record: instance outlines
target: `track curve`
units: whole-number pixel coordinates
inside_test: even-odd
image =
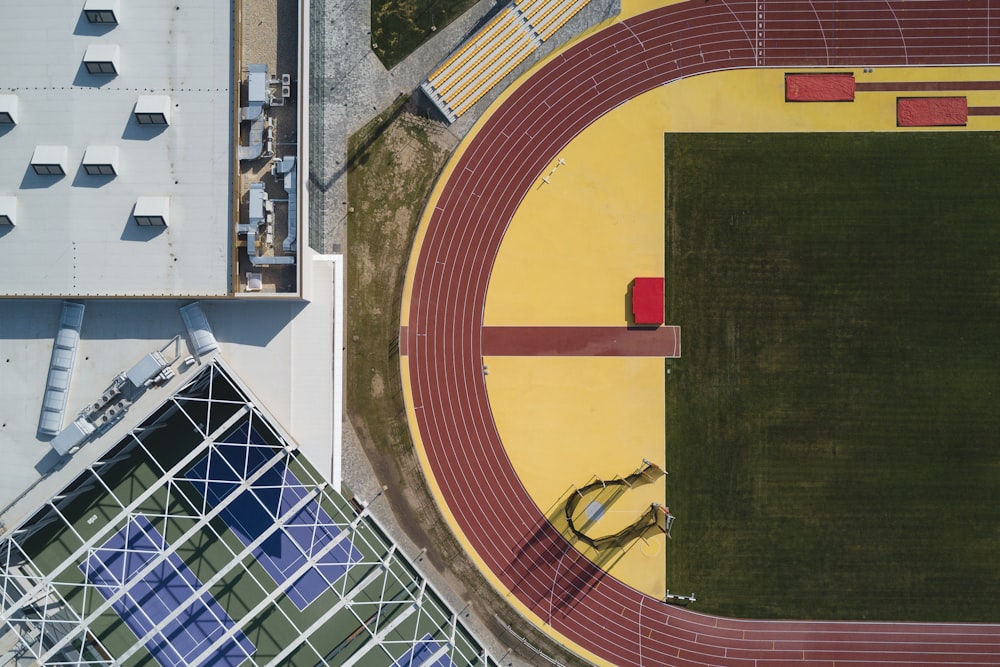
[[[401,330],[410,378],[409,396],[428,462],[447,506],[480,558],[517,598],[557,632],[609,662],[621,665],[702,665],[735,666],[863,664],[932,665],[1000,665],[1000,625],[776,621],[754,621],[709,616],[666,605],[619,582],[582,557],[550,525],[523,488],[506,455],[491,414],[482,369],[482,326],[489,276],[507,226],[532,183],[570,140],[600,116],[642,93],[678,79],[720,69],[822,65],[843,66],[989,64],[1000,30],[989,0],[838,1],[834,0],[696,0],[644,13],[604,29],[557,56],[526,81],[485,121],[458,161],[433,208],[415,258],[408,319]]]

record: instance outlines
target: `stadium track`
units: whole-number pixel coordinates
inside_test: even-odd
[[[550,525],[523,488],[506,455],[491,414],[482,367],[482,325],[489,276],[506,229],[521,200],[569,141],[601,115],[646,91],[678,79],[716,70],[760,67],[988,64],[1000,39],[999,10],[985,0],[835,1],[764,0],[759,2],[698,0],[657,9],[615,24],[575,44],[534,73],[488,117],[456,163],[431,213],[415,261],[408,320],[403,327],[413,413],[432,473],[451,514],[481,559],[515,596],[552,629],[606,661],[621,665],[705,665],[763,667],[770,665],[1000,665],[1000,625],[739,620],[710,616],[667,605],[626,586],[583,558]]]

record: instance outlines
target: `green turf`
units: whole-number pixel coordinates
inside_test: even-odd
[[[979,133],[862,134],[674,135],[665,136],[667,322],[683,326],[683,359],[666,363],[668,503],[678,517],[668,551],[667,584],[675,592],[695,591],[702,611],[742,616],[979,621],[1000,621],[1000,244],[1000,190],[995,184],[1000,155],[1000,135]]]

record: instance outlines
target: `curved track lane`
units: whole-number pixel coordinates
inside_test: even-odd
[[[645,13],[602,30],[557,56],[526,81],[487,119],[458,162],[432,212],[416,261],[406,338],[411,394],[418,429],[434,476],[451,512],[482,560],[519,599],[553,629],[607,661],[623,665],[709,665],[732,666],[864,664],[929,665],[933,664],[1000,665],[1000,625],[752,621],[708,616],[664,604],[621,583],[583,558],[550,526],[522,486],[507,457],[491,414],[482,369],[482,322],[489,276],[506,228],[526,191],[569,141],[598,117],[644,92],[681,78],[720,69],[820,65],[989,64],[1000,37],[999,9],[985,0],[823,1],[766,0],[762,2],[697,0]]]

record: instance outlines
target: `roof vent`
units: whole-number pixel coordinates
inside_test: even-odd
[[[110,24],[115,25],[119,23],[119,16],[120,0],[86,0],[84,7],[84,11],[87,21],[94,24]]]
[[[169,125],[170,121],[170,96],[166,95],[140,95],[135,106],[134,115],[137,123],[144,125]]]
[[[16,224],[16,198],[13,196],[0,196],[0,226],[12,226]]]
[[[120,49],[119,45],[105,44],[91,44],[86,50],[83,61],[88,73],[93,74],[117,75],[119,73]]]
[[[87,175],[98,176],[116,176],[118,173],[118,159],[119,149],[115,146],[89,146],[85,152],[83,160],[83,167]]]
[[[159,226],[163,227],[168,226],[169,220],[169,197],[165,196],[139,196],[136,202],[133,215],[138,225],[143,226]]]
[[[68,150],[67,146],[36,146],[31,159],[31,165],[35,173],[39,175],[55,175],[60,176],[65,175],[68,161]]]
[[[269,80],[268,73],[266,64],[250,64],[248,67],[248,101],[249,105],[258,104],[268,105],[269,101],[268,88]]]
[[[16,125],[18,122],[18,96],[10,94],[0,95],[0,125]]]

